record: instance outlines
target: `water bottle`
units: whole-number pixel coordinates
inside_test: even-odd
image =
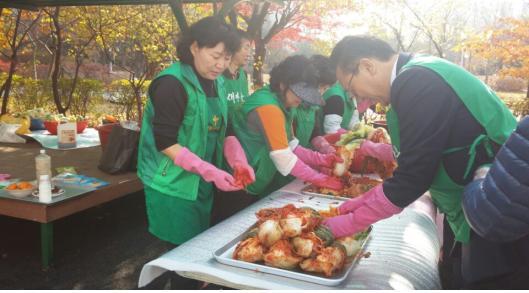
[[[40,154],[35,157],[36,174],[37,184],[38,186],[40,183],[40,176],[43,175],[47,175],[50,181],[52,177],[51,166],[51,158],[50,156],[46,154],[44,149],[40,149]]]
[[[39,180],[39,202],[47,203],[51,203],[52,199],[52,190],[51,186],[50,177],[47,175],[40,175]]]

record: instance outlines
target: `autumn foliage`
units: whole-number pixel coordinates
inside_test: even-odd
[[[500,62],[501,68],[499,72],[502,76],[506,76],[522,78],[528,81],[529,88],[529,19],[523,19],[503,18],[492,27],[473,37],[463,44],[464,47],[474,54],[480,57],[491,60],[496,60]],[[527,96],[529,99],[529,90]]]

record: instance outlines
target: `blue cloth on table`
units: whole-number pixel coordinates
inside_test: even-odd
[[[77,146],[75,148],[61,149],[62,150],[74,149],[90,147],[99,146],[100,144],[99,134],[97,130],[93,128],[86,128],[82,133],[77,134],[76,139]],[[26,134],[24,135],[34,139],[40,143],[44,147],[50,149],[59,149],[58,144],[58,140],[57,135],[52,135],[46,130],[39,130],[37,131],[32,131],[31,134]]]

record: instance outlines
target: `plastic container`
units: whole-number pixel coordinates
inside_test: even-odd
[[[45,129],[53,135],[57,135],[57,128],[59,124],[59,122],[55,121],[44,121],[43,123],[45,127]],[[88,125],[88,121],[86,120],[84,121],[80,121],[76,122],[76,130],[78,134],[83,132],[86,128]]]
[[[51,156],[47,155],[44,149],[40,149],[40,154],[35,157],[35,163],[37,183],[38,187],[40,183],[39,181],[41,175],[47,175],[49,179],[50,178],[52,177],[51,164]]]
[[[39,202],[48,203],[52,202],[52,190],[50,178],[48,175],[41,175],[39,178],[39,191],[38,195],[39,199]]]
[[[42,119],[36,118],[31,118],[30,129],[31,130],[46,130],[46,128]]]
[[[108,123],[110,124],[105,124],[98,127],[97,128],[101,145],[102,148],[105,149],[105,147],[108,141],[108,138],[114,126],[116,126],[120,124],[118,123]]]
[[[70,122],[66,123],[62,123],[58,125],[57,130],[58,145],[59,149],[63,149],[74,148],[76,147],[76,134],[77,136],[76,127],[77,127],[75,122]]]

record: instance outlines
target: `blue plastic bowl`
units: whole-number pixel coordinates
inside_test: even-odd
[[[31,118],[30,126],[30,130],[46,130],[46,127],[45,127],[42,119],[35,118]]]

